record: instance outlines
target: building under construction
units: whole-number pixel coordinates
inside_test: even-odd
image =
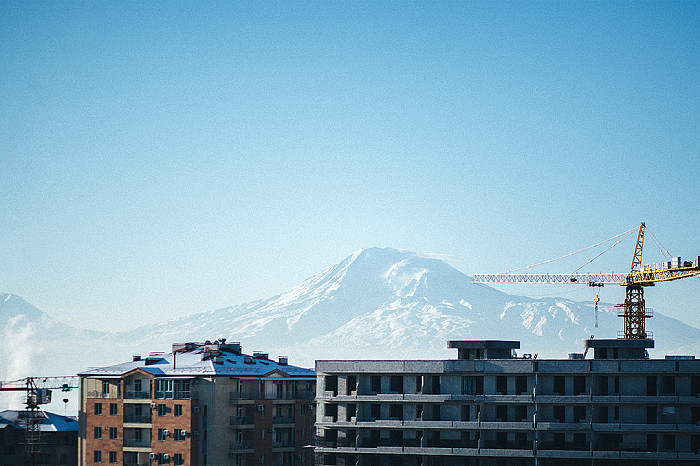
[[[529,356],[515,357],[519,341],[449,341],[448,347],[457,349],[457,359],[447,360],[317,361],[317,465],[633,465],[700,464],[700,360],[682,356],[667,356],[663,359],[649,359],[647,349],[653,347],[653,339],[585,340],[585,353],[570,354],[568,359],[536,359]]]

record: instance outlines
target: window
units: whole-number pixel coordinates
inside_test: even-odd
[[[112,439],[116,439],[118,434],[117,433],[118,431],[116,427],[110,427],[109,430],[109,438]]]
[[[463,385],[462,390],[462,394],[469,395],[483,395],[483,376],[467,376],[462,378]]]
[[[175,404],[174,407],[174,415],[177,416],[182,416],[182,405],[180,404]]]
[[[371,376],[370,381],[370,391],[376,394],[381,394],[381,376]]]
[[[586,417],[586,406],[574,406],[573,413],[574,417],[573,422],[576,423],[580,422],[585,421]]]
[[[155,398],[162,399],[172,399],[174,396],[174,381],[171,379],[157,379],[155,382]]]
[[[97,463],[101,463],[101,451],[94,451],[94,462]]]
[[[173,464],[176,465],[184,465],[184,460],[181,453],[177,453],[173,455]]]
[[[143,440],[143,433],[142,429],[136,429],[132,432],[134,432],[134,441],[138,443],[142,442]],[[150,438],[150,434],[149,432],[149,436]]]
[[[173,435],[173,439],[176,441],[181,441],[185,440],[185,435],[183,434],[181,429],[175,429]]]
[[[497,405],[496,408],[496,420],[502,422],[508,421],[507,420],[507,406],[505,405]]]
[[[116,403],[110,403],[110,415],[117,415],[118,413],[118,408]]]
[[[357,388],[357,381],[356,376],[352,375],[348,375],[350,376],[347,376],[346,395],[353,395],[353,392],[356,392]]]
[[[158,404],[158,416],[165,416],[167,412],[167,408],[165,404]]]
[[[346,420],[347,422],[351,422],[353,417],[356,417],[356,410],[357,412],[356,404],[349,404],[347,405],[346,414]]]
[[[102,413],[102,403],[95,403],[94,408],[94,414],[97,415],[101,415]]]
[[[584,376],[574,376],[574,388],[573,386],[574,391],[573,395],[580,395],[585,394],[586,390],[586,377]]]
[[[166,440],[166,429],[161,429],[158,429],[158,439],[159,441],[163,441]]]
[[[167,464],[166,463],[166,459],[163,453],[158,453],[157,456],[157,461],[159,465]]]
[[[554,376],[553,387],[554,394],[565,395],[565,380],[564,376]]]
[[[558,422],[565,422],[565,407],[563,406],[554,406],[553,409],[553,415],[554,419]]]
[[[142,392],[142,379],[135,379],[134,382],[134,391],[138,393]]]
[[[101,439],[102,435],[102,428],[100,427],[94,427],[94,438],[97,439]]]
[[[109,463],[117,463],[117,452],[115,451],[110,451],[109,454]]]
[[[389,415],[390,419],[403,420],[403,405],[401,404],[390,404],[389,407]]]
[[[109,391],[110,385],[108,381],[103,381],[102,384],[102,397],[105,398],[109,398]]]
[[[516,395],[526,394],[527,390],[527,376],[517,376],[516,379]]]
[[[496,379],[496,394],[502,395],[506,395],[507,393],[507,376],[497,376]]]
[[[663,393],[666,394],[673,394],[675,391],[675,377],[673,376],[664,376],[662,380],[663,380]]]
[[[403,394],[403,377],[401,376],[390,376],[390,392],[399,394]]]

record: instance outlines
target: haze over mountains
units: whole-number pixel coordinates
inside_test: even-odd
[[[168,351],[172,342],[212,340],[221,337],[241,342],[244,352],[264,351],[274,358],[280,355],[290,356],[290,364],[312,367],[316,359],[351,358],[454,358],[454,350],[445,349],[447,339],[508,339],[521,341],[520,353],[537,353],[539,357],[566,357],[567,353],[583,351],[582,340],[594,334],[598,338],[614,338],[623,325],[613,305],[600,303],[599,328],[594,328],[593,303],[557,298],[535,299],[507,294],[484,285],[471,283],[469,277],[440,260],[389,248],[369,248],[357,252],[322,273],[312,277],[285,293],[266,299],[144,326],[126,332],[104,333],[77,329],[52,319],[16,295],[0,294],[0,330],[3,340],[0,352],[0,380],[9,380],[30,375],[55,375],[74,374],[91,366],[109,365],[127,360],[134,354],[147,354],[152,351]],[[700,354],[700,330],[657,312],[647,326],[655,333],[656,345],[651,357],[661,357],[665,354]],[[655,309],[663,309],[662,303],[655,303]]]

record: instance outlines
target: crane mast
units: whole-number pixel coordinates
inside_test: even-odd
[[[682,262],[679,257],[661,264],[647,265],[642,265],[642,256],[644,237],[646,227],[643,221],[639,227],[636,245],[629,273],[587,273],[555,274],[475,274],[471,281],[475,283],[528,283],[551,284],[585,284],[598,287],[608,284],[616,284],[626,287],[625,300],[622,304],[615,305],[618,309],[618,316],[624,318],[624,330],[618,333],[618,338],[629,339],[644,339],[651,338],[652,333],[646,330],[645,323],[647,318],[651,318],[654,314],[645,306],[644,293],[644,287],[656,285],[655,283],[675,280],[700,275],[700,255],[693,261]]]
[[[32,465],[37,464],[39,458],[41,441],[40,436],[40,427],[43,420],[43,415],[39,405],[50,403],[51,399],[51,390],[59,389],[65,392],[78,387],[78,381],[76,376],[62,376],[60,377],[28,377],[7,382],[0,382],[0,391],[25,391],[26,395],[24,416],[25,426],[25,451]]]

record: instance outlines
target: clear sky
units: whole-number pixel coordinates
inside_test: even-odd
[[[646,222],[649,229],[675,256],[700,255],[700,2],[524,2],[409,2],[1,1],[0,8],[0,291],[18,294],[51,315],[79,327],[114,330],[267,297],[286,290],[363,247],[383,246],[441,255],[464,273],[500,272],[566,254]],[[647,290],[647,306],[700,327],[700,279],[692,278]],[[627,241],[613,257],[587,271],[624,271],[629,268],[635,241]],[[548,293],[592,300],[592,290],[564,288],[525,289],[533,296]],[[621,302],[623,290],[607,287],[602,293],[603,300]],[[662,260],[648,242],[649,261]],[[571,272],[553,267],[541,272]]]

